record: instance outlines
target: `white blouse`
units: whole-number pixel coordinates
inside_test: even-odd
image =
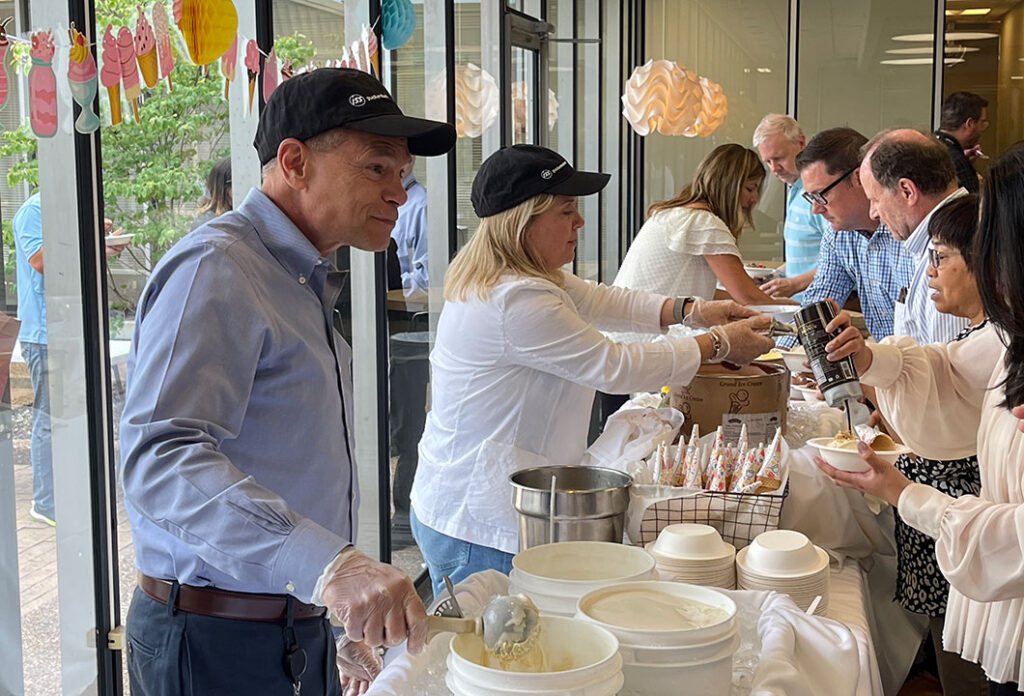
[[[518,552],[517,517],[512,504],[511,472],[535,466],[578,464],[584,454],[595,388],[614,393],[656,389],[665,384],[688,384],[700,365],[700,350],[692,337],[629,345],[608,340],[598,329],[658,332],[664,296],[594,284],[564,272],[564,289],[542,279],[505,276],[493,287],[485,301],[473,296],[462,302],[446,302],[439,320],[436,343],[430,358],[432,373],[432,405],[419,447],[419,462],[410,499],[418,521],[443,534],[511,553]]]
[[[713,298],[718,279],[704,257],[708,255],[728,254],[741,257],[735,238],[722,220],[709,211],[684,207],[677,207],[656,212],[645,222],[628,250],[613,284],[619,287],[644,290],[672,297],[683,296],[695,296],[709,299]],[[652,340],[655,336],[650,334],[616,333],[609,336],[618,341]]]
[[[909,447],[928,458],[955,459],[977,450],[982,486],[980,495],[952,498],[931,487],[914,483],[905,489],[898,500],[898,511],[906,523],[935,538],[937,563],[951,585],[943,637],[944,648],[981,665],[990,680],[1024,684],[1024,435],[1017,428],[1017,418],[998,404],[1003,398],[1004,348],[995,329],[989,326],[956,343],[919,346],[907,337],[891,337],[872,347],[873,363],[861,380],[878,388],[879,405]]]

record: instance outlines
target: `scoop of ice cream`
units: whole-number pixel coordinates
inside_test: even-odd
[[[108,24],[105,30],[102,40],[102,51],[101,56],[102,62],[102,66],[100,70],[100,80],[103,85],[107,87],[112,87],[120,84],[121,77],[120,62],[117,42],[113,34],[112,26]]]
[[[55,51],[51,30],[44,31],[38,31],[32,34],[31,39],[30,58],[47,63],[52,61]]]
[[[130,30],[126,27],[120,27],[117,40],[122,80],[126,91],[126,95],[131,99],[137,96],[139,81],[133,38]]]
[[[137,6],[138,16],[134,40],[136,53],[138,55],[143,55],[149,52],[155,48],[155,37],[151,26],[144,13],[142,6]]]
[[[843,430],[838,432],[828,444],[829,447],[840,449],[856,450],[858,439],[848,430]]]
[[[69,54],[68,79],[74,82],[88,82],[96,78],[97,72],[95,60],[85,42],[85,36],[72,27],[69,31],[72,45]]]
[[[259,72],[259,52],[255,40],[251,39],[246,43],[246,51],[244,61],[245,66],[249,72],[255,74]]]

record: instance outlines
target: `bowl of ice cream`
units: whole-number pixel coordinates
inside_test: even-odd
[[[797,345],[791,350],[784,350],[778,347],[774,348],[776,352],[780,353],[787,367],[793,375],[808,371],[804,364],[807,360],[807,356],[802,346]]]
[[[811,439],[807,443],[818,449],[821,458],[836,469],[852,472],[861,472],[868,471],[869,467],[860,457],[857,450],[858,439],[847,431],[842,431],[833,437],[823,437]],[[899,455],[909,453],[910,449],[902,445],[897,444],[885,434],[879,434],[870,445],[875,453],[882,459],[891,464],[895,462]]]

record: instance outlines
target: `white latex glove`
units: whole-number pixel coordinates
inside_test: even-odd
[[[368,646],[364,643],[351,642],[342,637],[337,652],[337,663],[343,695],[348,696],[354,696],[366,693],[371,683],[381,671],[383,666],[383,661],[377,650]]]
[[[327,608],[344,628],[346,636],[353,642],[363,642],[368,648],[383,645],[394,646],[408,639],[408,651],[414,654],[421,652],[427,631],[426,613],[410,579],[404,573],[390,565],[375,561],[354,550],[325,585],[321,593],[321,598]]]
[[[709,330],[719,338],[721,344],[721,348],[718,354],[711,362],[727,362],[739,365],[746,365],[759,356],[774,348],[774,341],[766,335],[756,332],[765,330],[770,326],[771,319],[766,315],[758,315],[751,318],[724,325],[714,326]]]
[[[730,323],[740,319],[759,316],[758,312],[730,300],[695,300],[690,306],[689,311],[684,318],[684,323],[691,326],[705,328],[717,325]]]

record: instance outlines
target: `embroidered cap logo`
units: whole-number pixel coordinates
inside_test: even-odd
[[[354,107],[363,107],[366,103],[366,99],[363,95],[355,94],[349,97],[349,101],[350,105]]]

